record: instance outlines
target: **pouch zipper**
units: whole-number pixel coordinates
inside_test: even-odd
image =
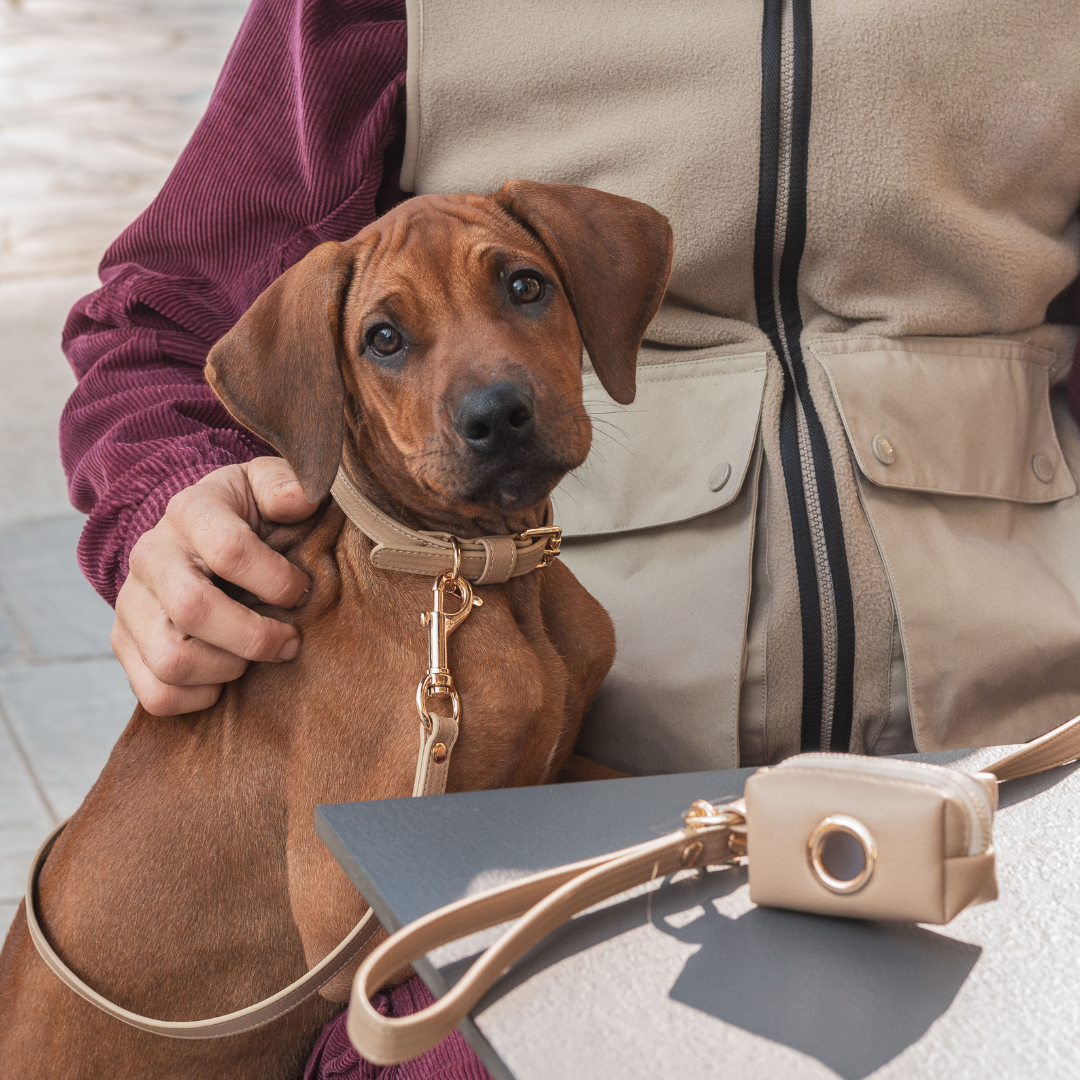
[[[854,774],[871,775],[913,783],[919,783],[953,795],[968,812],[970,826],[968,855],[980,855],[989,850],[992,838],[992,824],[994,809],[981,783],[968,774],[929,763],[887,758],[870,758],[839,753],[808,753],[789,758],[771,768],[780,769],[791,766],[826,769]]]

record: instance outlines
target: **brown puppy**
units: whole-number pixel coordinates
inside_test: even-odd
[[[584,462],[592,434],[581,400],[582,341],[611,396],[632,401],[637,347],[660,300],[670,267],[671,234],[663,217],[641,204],[585,189],[514,182],[493,196],[426,197],[409,200],[344,244],[325,243],[271,285],[209,356],[208,377],[233,414],[283,452],[312,500],[324,499],[341,459],[357,485],[385,512],[410,526],[470,537],[536,526],[545,497],[565,472]],[[411,790],[419,734],[413,694],[427,661],[418,615],[431,606],[431,579],[373,568],[369,542],[329,500],[309,522],[277,531],[270,541],[312,577],[311,597],[297,610],[260,609],[300,626],[304,647],[291,665],[254,665],[207,711],[164,720],[137,709],[94,788],[56,845],[40,878],[42,926],[60,955],[90,985],[125,1008],[161,1019],[198,1019],[239,1009],[285,986],[328,953],[359,920],[365,905],[312,830],[317,803],[404,796]],[[505,584],[481,587],[484,604],[451,639],[450,656],[463,704],[463,724],[449,774],[449,790],[543,783],[555,779],[571,752],[582,715],[613,660],[611,621],[558,561]],[[315,1035],[347,999],[350,969],[292,1013],[253,1033],[206,1042],[176,1041],[140,1032],[100,1013],[66,989],[36,956],[21,909],[0,958],[0,1076],[24,1078],[298,1078]]]

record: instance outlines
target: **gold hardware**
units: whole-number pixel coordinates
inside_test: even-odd
[[[740,812],[732,807],[716,807],[711,803],[705,800],[696,800],[691,806],[684,816],[684,823],[689,830],[696,831],[710,828],[738,826],[744,824],[745,818]]]
[[[432,748],[432,759],[435,763],[440,764],[446,760],[447,754],[447,748],[443,742],[437,742]]]
[[[685,845],[680,854],[680,865],[685,868],[693,865],[704,849],[703,842],[695,840]]]
[[[459,542],[456,536],[451,535],[449,538],[452,548],[453,554],[453,567],[451,573],[451,580],[457,580],[460,574],[461,558],[461,551]]]
[[[547,545],[538,568],[546,568],[560,555],[562,528],[554,525],[528,529],[516,535],[519,540],[528,540],[540,537],[547,537]]]
[[[726,843],[729,854],[729,859],[718,858],[714,861],[718,865],[728,865],[740,862],[746,853],[745,820],[741,802],[717,806],[705,800],[696,800],[683,817],[689,841],[680,853],[680,862],[683,867],[691,866],[699,857],[704,845],[695,835],[720,830],[727,831]]]
[[[416,702],[419,716],[426,730],[431,731],[432,721],[428,707],[430,699],[444,697],[450,700],[454,722],[458,722],[461,714],[460,699],[448,666],[448,638],[465,620],[475,606],[480,606],[483,602],[474,596],[471,584],[460,575],[460,547],[452,538],[455,559],[454,569],[437,577],[433,584],[433,610],[421,614],[421,625],[428,629],[429,649],[429,668],[417,687]],[[447,593],[460,598],[461,606],[455,611],[447,611],[445,604]]]
[[[807,856],[811,871],[820,884],[830,891],[839,894],[848,895],[858,892],[867,885],[873,875],[876,866],[877,850],[873,836],[865,826],[856,819],[845,815],[835,815],[824,818],[810,835],[807,844]],[[853,877],[846,879],[834,876],[825,865],[826,855],[825,848],[828,841],[838,835],[846,835],[854,839],[861,849],[863,862],[860,870]]]

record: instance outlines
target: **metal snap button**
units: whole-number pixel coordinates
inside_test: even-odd
[[[708,483],[710,490],[716,492],[722,489],[728,481],[731,475],[731,465],[725,461],[717,465],[709,476]]]
[[[874,873],[877,859],[876,843],[871,833],[860,821],[846,815],[834,815],[824,818],[810,835],[807,845],[807,856],[811,871],[820,884],[830,891],[839,894],[851,894],[859,891],[867,885]]]
[[[891,442],[886,436],[879,434],[874,437],[872,441],[872,449],[875,457],[884,465],[891,465],[895,459],[895,450]]]
[[[1031,464],[1034,473],[1038,479],[1044,483],[1048,483],[1052,480],[1055,470],[1055,466],[1053,460],[1045,454],[1038,453],[1033,456]]]

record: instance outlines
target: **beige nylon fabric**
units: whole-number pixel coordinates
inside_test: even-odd
[[[1076,422],[1057,404],[1049,442],[1050,393],[1068,372],[1076,332],[1044,322],[1048,305],[1080,272],[1080,63],[1080,7],[1070,0],[949,1],[814,0],[807,238],[799,282],[806,370],[835,471],[856,611],[853,752],[946,748],[1019,741],[1080,706],[1080,545],[1076,544]],[[742,765],[772,761],[799,750],[803,640],[794,556],[778,439],[782,369],[755,321],[753,260],[759,168],[762,4],[733,0],[551,2],[511,8],[491,0],[411,0],[405,181],[418,192],[491,191],[513,178],[586,184],[648,202],[671,219],[676,261],[667,298],[647,333],[638,368],[764,353],[766,373],[763,397],[732,390],[727,403],[761,420],[757,431],[736,425],[741,446],[724,452],[748,461],[759,438],[762,458],[754,493],[703,510],[698,478],[667,479],[663,520],[632,528],[608,503],[582,498],[603,458],[609,485],[649,492],[648,473],[681,456],[718,407],[715,397],[685,387],[699,418],[629,432],[618,455],[600,434],[590,461],[555,493],[559,514],[575,498],[582,507],[566,520],[566,560],[614,617],[621,656],[582,732],[587,752],[609,765],[639,773],[733,765],[733,742]],[[917,383],[923,412],[907,415],[909,438],[926,433],[916,466],[907,451],[886,469],[865,443],[896,423],[875,402]],[[1035,349],[1046,362],[1036,377],[1000,360],[1014,346]],[[624,414],[597,393],[593,416],[617,429]],[[915,341],[930,335],[944,358],[918,362]],[[845,352],[844,340],[869,338],[878,344]],[[840,342],[848,368],[827,370]]]
[[[607,606],[615,625],[617,649],[614,665],[585,719],[577,747],[582,754],[618,770],[669,772],[735,767],[739,762],[738,715],[745,614],[748,600],[758,456],[754,452],[766,362],[763,352],[717,359],[687,360],[639,369],[638,398],[616,415],[596,416],[593,454],[583,469],[563,482],[554,495],[557,518],[575,538],[563,546],[562,558],[583,585]],[[602,392],[594,375],[585,376],[585,398],[594,410]],[[741,575],[724,572],[730,566],[742,567]],[[663,456],[651,452],[652,447],[667,447]]]

